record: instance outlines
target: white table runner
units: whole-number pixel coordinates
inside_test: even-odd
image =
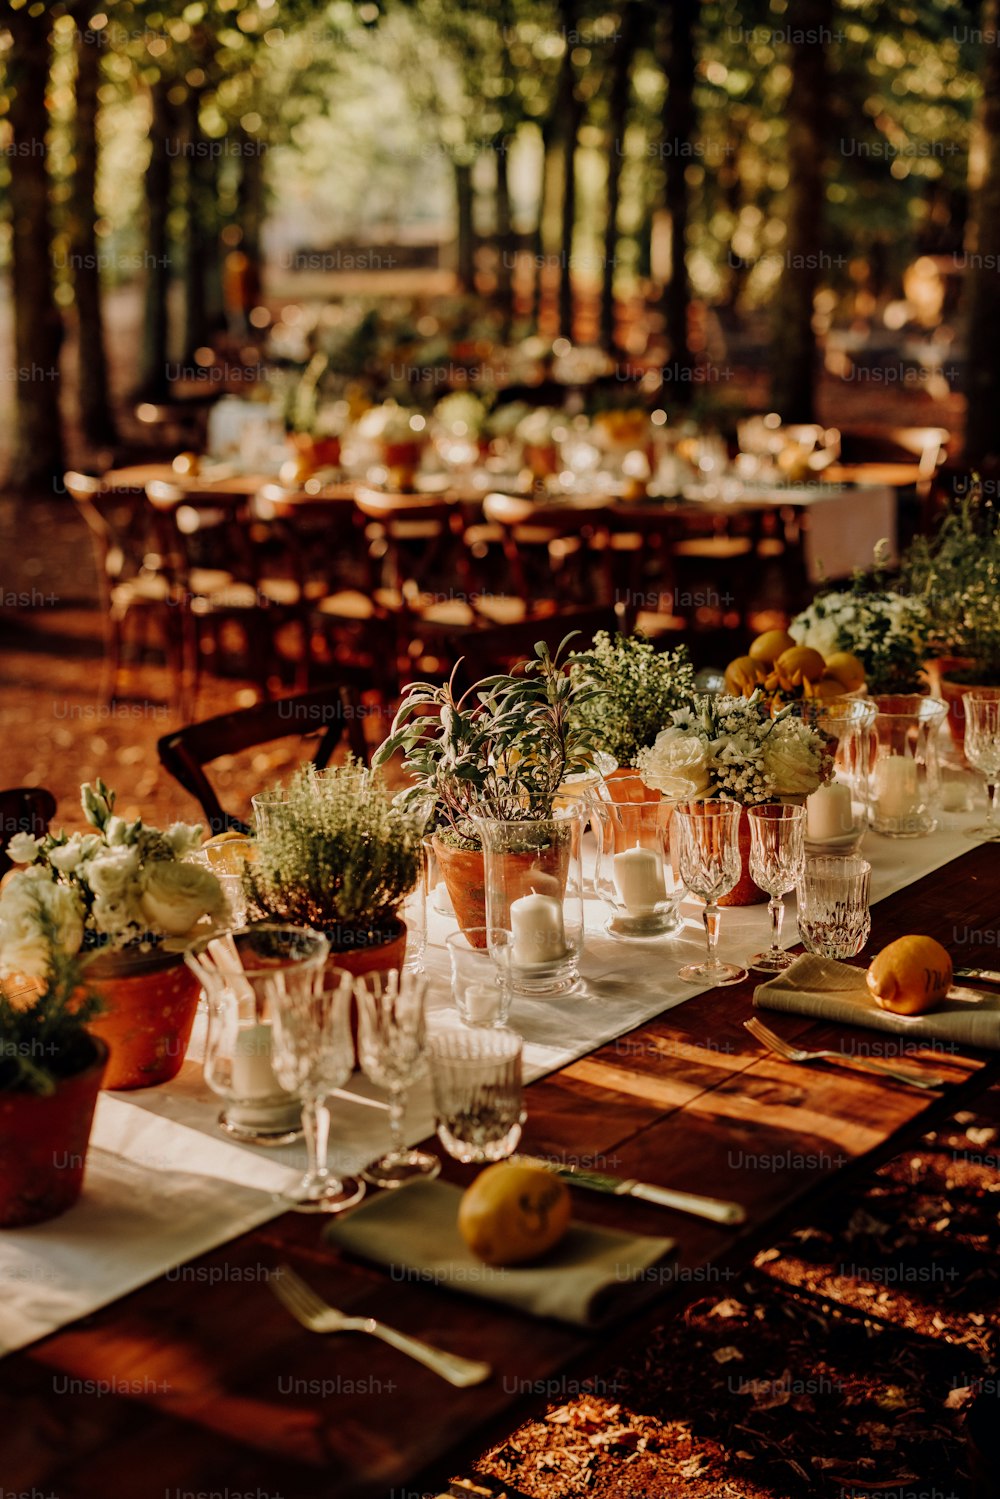
[[[100,1096],[82,1199],[68,1214],[36,1227],[0,1232],[0,1355],[15,1350],[106,1304],[284,1211],[272,1195],[295,1179],[305,1162],[301,1146],[269,1151],[239,1146],[223,1138],[215,1125],[221,1102],[204,1084],[201,1068],[205,1027],[197,1025],[181,1075],[160,1088]],[[608,913],[596,898],[588,902],[583,992],[546,1000],[515,999],[510,1022],[525,1037],[525,1078],[531,1082],[703,991],[676,979],[678,966],[703,954],[704,940],[698,905],[685,902],[683,932],[660,943],[640,946],[613,940],[602,931]],[[948,825],[926,838],[903,842],[867,833],[863,851],[873,865],[873,903],[948,863],[973,846],[960,830],[983,817],[978,812],[947,817]],[[388,1147],[387,1117],[377,1090],[360,1077],[331,1102],[331,1166],[339,1172],[355,1171]],[[431,912],[426,953],[432,1025],[460,1023],[451,1005],[447,955],[442,942],[455,923]],[[767,942],[766,906],[725,911],[719,954],[740,962]],[[406,1121],[409,1140],[420,1140],[434,1128],[427,1080],[412,1088]],[[786,919],[786,946],[798,941],[792,900]]]

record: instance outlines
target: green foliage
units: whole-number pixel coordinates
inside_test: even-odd
[[[344,764],[320,773],[306,765],[292,778],[280,817],[257,841],[257,860],[247,863],[244,881],[251,915],[324,929],[343,922],[373,928],[388,922],[419,878],[422,825],[408,810],[391,802],[378,776],[353,759]]]
[[[976,663],[968,677],[981,685],[1000,684],[1000,515],[994,502],[975,490],[949,510],[935,535],[916,537],[904,559],[902,573],[906,590],[925,603],[929,617],[931,649],[940,654],[970,657]]]
[[[75,959],[61,952],[53,939],[50,948],[49,966],[39,995],[26,1004],[19,998],[16,1003],[0,988],[0,1092],[24,1092],[51,1096],[61,1080],[74,1076],[95,1062],[96,1048],[84,1026],[102,1007],[98,996],[79,992],[81,968]]]
[[[595,637],[591,649],[571,656],[571,675],[575,684],[587,690],[579,698],[576,713],[581,727],[621,766],[634,766],[638,752],[652,744],[658,733],[669,723],[670,712],[691,702],[695,692],[695,677],[686,646],[673,651],[658,651],[643,636],[612,635],[602,630]]]
[[[465,846],[480,846],[473,820],[478,815],[504,820],[536,820],[550,818],[557,790],[567,776],[594,768],[595,739],[579,714],[594,691],[565,671],[565,649],[573,635],[565,637],[553,656],[545,642],[537,642],[534,657],[510,674],[484,678],[456,700],[452,681],[446,684],[412,683],[407,689],[387,737],[374,756],[374,764],[383,765],[400,750],[412,784],[398,798],[402,806],[414,809],[425,822],[444,829]]]

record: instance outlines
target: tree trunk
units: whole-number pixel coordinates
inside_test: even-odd
[[[608,158],[599,332],[601,347],[611,353],[617,346],[616,309],[614,287],[618,241],[618,216],[621,192],[621,179],[631,86],[631,73],[639,28],[639,5],[636,0],[626,0],[611,58],[611,82],[608,105]]]
[[[264,141],[241,132],[240,138],[243,146],[242,166],[238,192],[238,210],[239,226],[242,231],[240,246],[250,262],[252,282],[259,290],[262,282],[261,259],[261,238],[264,215],[265,190],[264,185]]]
[[[474,222],[473,217],[474,195],[471,164],[456,160],[454,166],[457,238],[456,267],[457,278],[463,291],[470,292],[474,291],[475,264]]]
[[[550,158],[553,142],[554,112],[546,118],[542,127],[539,191],[537,218],[531,240],[531,251],[533,275],[530,314],[531,329],[537,333],[541,314],[544,288],[543,273],[545,262],[545,220],[552,164]]]
[[[502,312],[505,335],[509,331],[513,316],[513,275],[516,257],[516,244],[512,231],[512,222],[508,152],[512,136],[500,136],[494,143],[495,178],[495,229],[497,258],[497,302]]]
[[[204,160],[209,143],[202,139],[200,125],[200,93],[192,87],[188,93],[184,107],[184,146],[186,157],[186,235],[184,259],[184,327],[183,348],[185,361],[190,362],[196,350],[205,345],[208,339],[208,324],[205,268],[210,252],[205,229],[206,205],[203,200]]]
[[[577,95],[571,38],[576,31],[576,0],[563,0],[560,11],[565,43],[557,99],[558,121],[561,132],[559,156],[562,182],[558,294],[558,323],[560,335],[572,341],[574,317],[572,270],[573,241],[576,221],[576,155],[578,135],[583,112],[582,104]]]
[[[784,262],[776,299],[772,359],[771,404],[787,423],[814,421],[817,350],[813,327],[814,301],[820,278],[823,244],[824,171],[826,150],[826,123],[829,109],[828,40],[832,31],[835,0],[800,0],[795,16],[796,30],[803,38],[791,44],[791,83],[787,102],[789,183]]]
[[[94,33],[84,26],[79,26],[76,35],[77,68],[75,126],[75,161],[68,227],[78,326],[78,395],[83,435],[88,443],[98,448],[115,443],[117,435],[110,403],[101,292],[101,275],[96,222],[95,196],[98,160],[97,125],[100,78],[100,46]]]
[[[145,177],[147,212],[144,325],[139,393],[151,400],[163,400],[168,392],[167,365],[169,356],[168,303],[170,280],[168,222],[171,188],[171,115],[167,96],[170,82],[161,78],[151,86],[150,155]]]
[[[666,151],[666,175],[664,204],[670,223],[670,278],[663,291],[661,304],[670,352],[668,399],[675,405],[689,405],[693,394],[693,359],[689,338],[690,284],[686,258],[690,210],[686,168],[690,159],[696,125],[693,93],[695,77],[694,29],[698,12],[698,0],[677,0],[672,7],[665,68],[667,88],[663,116],[663,139]]]
[[[21,9],[5,17],[14,42],[7,61],[7,79],[11,94],[9,120],[12,131],[9,196],[13,234],[12,283],[14,305],[16,410],[14,444],[9,483],[26,492],[51,493],[64,468],[60,416],[60,353],[63,331],[54,296],[51,256],[52,234],[45,138],[49,123],[46,101],[50,62],[50,16]]]
[[[1000,48],[986,45],[982,69],[982,98],[978,123],[978,181],[974,183],[974,209],[969,231],[970,249],[973,253],[966,288],[966,307],[968,323],[966,389],[968,403],[964,450],[965,460],[974,464],[988,457],[1000,458],[1000,431],[996,422],[1000,397],[1000,278],[994,268],[1000,264]],[[995,36],[1000,28],[1000,5],[997,0],[985,0],[982,16],[983,34]]]

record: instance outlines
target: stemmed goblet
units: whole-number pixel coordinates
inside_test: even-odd
[[[293,1210],[304,1212],[337,1212],[358,1202],[364,1196],[365,1184],[354,1177],[338,1178],[327,1166],[330,1117],[324,1101],[328,1094],[348,1081],[354,1066],[354,1051],[350,1028],[350,1006],[354,977],[345,971],[329,967],[292,978],[279,968],[267,980],[273,1027],[272,1066],[279,1084],[302,1098],[302,1120],[308,1152],[308,1166],[304,1178],[281,1197]]]
[[[424,1062],[427,1044],[425,1013],[427,979],[423,974],[410,970],[393,970],[385,975],[375,972],[358,979],[355,988],[359,1012],[359,1059],[366,1076],[378,1086],[388,1089],[391,1143],[389,1152],[365,1168],[361,1177],[374,1185],[391,1189],[417,1178],[432,1179],[440,1172],[440,1161],[434,1155],[406,1148],[403,1126],[407,1090]]]
[[[997,820],[998,788],[1000,781],[1000,689],[981,692],[973,691],[964,695],[962,701],[966,717],[964,748],[965,755],[970,764],[984,775],[987,789],[987,816],[985,824],[967,830],[967,836],[980,841],[1000,841],[1000,824]]]
[[[717,901],[735,887],[741,875],[741,857],[739,845],[739,822],[743,810],[739,803],[720,800],[684,802],[675,807],[673,823],[677,830],[677,845],[680,875],[687,889],[705,900],[704,919],[707,955],[705,963],[684,965],[679,971],[679,977],[685,981],[715,986],[737,983],[747,977],[746,969],[722,962],[716,957],[721,916]]]
[[[770,896],[771,946],[750,958],[750,966],[756,970],[773,973],[784,971],[794,959],[780,948],[780,938],[784,915],[784,895],[795,887],[801,877],[805,862],[804,836],[806,813],[804,807],[781,802],[750,808],[748,812],[751,837],[749,865],[751,877]]]

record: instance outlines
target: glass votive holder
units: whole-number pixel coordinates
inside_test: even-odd
[[[486,898],[486,928],[493,933],[509,933],[510,983],[515,992],[533,995],[548,995],[572,991],[579,979],[578,961],[583,947],[584,924],[582,846],[584,812],[578,803],[555,810],[552,816],[535,819],[476,819],[483,845]]]
[[[474,1028],[502,1027],[508,1018],[511,1000],[509,968],[510,934],[505,931],[490,932],[488,928],[474,928],[449,934],[446,943],[451,965],[452,993],[456,1007],[464,1025]]]
[[[804,945],[809,952],[830,958],[843,959],[856,956],[865,946],[871,931],[870,900],[871,864],[858,856],[821,855],[807,860],[797,888],[797,915],[799,931]]]
[[[321,988],[329,949],[327,938],[308,928],[260,922],[242,930],[205,938],[185,950],[185,961],[204,985],[209,1015],[204,1067],[206,1084],[225,1101],[218,1121],[225,1132],[241,1142],[259,1145],[284,1145],[302,1134],[302,1098],[282,1086],[274,1071],[272,1001],[278,985],[287,997],[306,1001]]]
[[[518,1144],[526,1114],[523,1107],[522,1082],[522,1038],[515,1032],[503,1029],[443,1030],[430,1038],[429,1054],[437,1133],[442,1144],[452,1157],[464,1163],[502,1160],[511,1155]]]
[[[286,789],[277,788],[256,793],[251,798],[257,836],[265,836],[281,817],[281,807],[289,800],[289,793]]]
[[[947,705],[936,700],[915,695],[875,697],[876,715],[870,735],[870,770],[868,788],[869,822],[874,831],[889,837],[907,838],[927,835],[936,828],[940,786],[937,733],[947,713]]]
[[[654,939],[677,932],[681,926],[679,907],[685,889],[674,873],[670,851],[670,828],[673,804],[645,786],[637,776],[618,778],[606,784],[605,793],[592,807],[592,825],[597,833],[598,849],[595,876],[595,889],[612,913],[605,929],[613,937],[629,940]],[[633,794],[632,782],[646,794]]]
[[[455,917],[455,911],[434,845],[433,837],[427,836],[422,841],[427,906],[439,914]]]

